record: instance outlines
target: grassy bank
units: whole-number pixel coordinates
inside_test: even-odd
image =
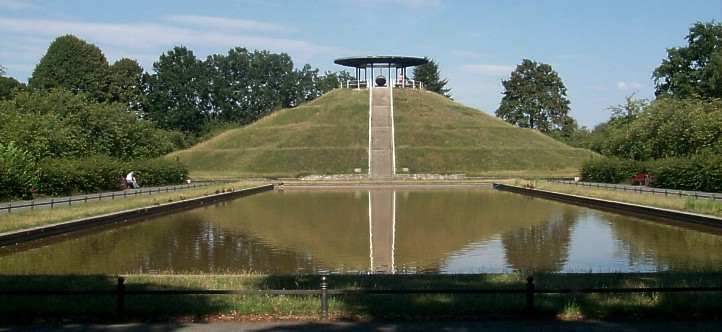
[[[536,299],[536,315],[541,317],[571,319],[581,318],[624,319],[662,318],[667,319],[719,318],[722,307],[722,293],[693,294],[661,294],[538,295]],[[427,319],[517,316],[524,313],[525,295],[478,295],[375,295],[335,297],[330,301],[331,316],[338,319]],[[133,295],[125,299],[129,318],[163,320],[173,316],[196,319],[245,319],[318,318],[320,305],[318,297],[308,296],[145,296]],[[128,289],[318,289],[319,276],[211,275],[129,275],[126,280]],[[484,288],[524,288],[524,277],[519,274],[492,275],[467,275],[329,276],[329,287],[333,289],[402,289],[407,288],[442,289]],[[657,273],[653,274],[539,274],[535,276],[539,288],[627,287],[671,287],[718,286],[722,273]],[[28,297],[14,296],[0,303],[0,316],[4,320],[35,319],[39,317],[73,317],[81,319],[113,318],[116,299],[107,296],[45,297]],[[0,276],[0,289],[113,289],[115,278],[96,276]]]
[[[688,197],[667,196],[649,193],[642,193],[619,191],[608,189],[586,187],[563,184],[553,183],[545,181],[520,181],[518,180],[511,184],[522,185],[530,183],[537,188],[545,190],[617,201],[651,206],[663,208],[717,216],[722,217],[722,201],[715,201],[708,199]]]
[[[588,150],[570,147],[535,130],[516,127],[478,110],[464,106],[440,95],[426,91],[407,89],[394,90],[395,136],[397,163],[397,168],[409,168],[411,173],[464,173],[468,175],[571,176],[577,174],[582,162],[595,154]]]
[[[252,184],[241,182],[220,184],[181,191],[155,194],[150,196],[142,196],[112,200],[102,200],[69,206],[65,205],[47,208],[20,211],[0,214],[0,233],[14,231],[52,224],[87,217],[165,203],[207,195],[225,189],[235,188],[240,189],[253,186]]]
[[[191,176],[197,178],[244,177],[295,177],[307,174],[352,174],[355,168],[360,168],[366,173],[368,161],[368,92],[345,89],[339,89],[328,93],[324,96],[295,108],[280,110],[250,125],[226,131],[189,149],[170,154],[169,158],[177,157],[189,168]]]

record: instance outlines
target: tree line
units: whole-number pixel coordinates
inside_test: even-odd
[[[249,123],[278,108],[291,107],[315,98],[338,86],[338,74],[331,72],[322,73],[308,65],[296,70],[290,56],[284,53],[273,53],[266,51],[252,51],[239,47],[229,50],[227,54],[214,54],[200,60],[191,49],[181,46],[177,46],[161,55],[153,65],[153,71],[147,74],[135,60],[123,58],[110,65],[99,48],[72,35],[66,35],[58,38],[52,43],[29,79],[28,88],[40,90],[63,88],[75,93],[83,93],[98,102],[121,103],[144,118],[152,121],[162,129],[179,130],[188,134],[201,133],[211,125],[221,123]]]
[[[0,67],[0,192],[0,198],[29,197],[36,192],[49,194],[68,193],[79,190],[109,189],[117,186],[122,167],[144,165],[146,184],[157,184],[168,179],[182,180],[183,168],[166,160],[144,162],[164,155],[174,150],[188,146],[217,127],[249,123],[279,108],[292,107],[315,98],[337,86],[339,77],[347,77],[348,73],[320,72],[308,65],[296,69],[290,55],[259,50],[250,51],[240,47],[231,49],[225,54],[214,54],[200,60],[189,48],[178,46],[159,56],[151,72],[145,72],[136,60],[124,58],[110,64],[98,47],[72,35],[65,35],[54,40],[34,70],[26,85],[5,75],[5,69]],[[72,165],[88,165],[73,176],[64,176],[67,187],[57,186],[50,190],[43,184],[54,169],[81,169]]]

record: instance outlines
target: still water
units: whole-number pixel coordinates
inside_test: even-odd
[[[117,227],[105,228],[0,251],[0,274],[164,273],[227,272],[293,273],[337,272],[352,273],[464,273],[526,271],[578,272],[629,272],[652,271],[720,270],[722,266],[722,236],[516,194],[483,189],[387,189],[305,190],[296,189],[268,192],[214,205]]]

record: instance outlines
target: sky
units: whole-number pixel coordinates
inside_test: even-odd
[[[66,34],[73,34],[100,47],[111,63],[123,57],[135,59],[149,72],[160,55],[178,44],[190,48],[201,58],[237,47],[289,53],[298,68],[307,62],[323,71],[345,69],[332,63],[338,57],[373,55],[404,55],[429,57],[437,61],[455,100],[493,114],[501,101],[503,88],[501,84],[524,58],[550,64],[562,79],[568,90],[572,116],[581,124],[590,127],[607,120],[610,114],[607,108],[624,102],[626,96],[633,94],[640,98],[653,98],[654,85],[651,74],[666,55],[666,48],[683,46],[690,26],[695,22],[722,21],[722,0],[551,1],[411,0],[254,0],[198,1],[164,0],[151,1],[51,0],[0,0],[0,65],[6,68],[7,75],[26,81],[54,38]]]

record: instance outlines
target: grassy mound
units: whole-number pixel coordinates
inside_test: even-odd
[[[355,168],[361,168],[363,173],[367,173],[368,161],[368,97],[367,91],[335,90],[313,101],[292,109],[280,110],[248,126],[230,130],[191,148],[169,155],[173,158],[177,157],[188,166],[192,177],[250,177],[254,176],[275,177],[294,177],[306,174],[352,174]]]
[[[440,95],[426,91],[396,89],[394,93],[395,133],[397,172],[401,173],[402,168],[408,168],[410,173],[464,173],[468,175],[484,175],[557,176],[577,174],[582,161],[591,158],[592,152],[584,149],[572,148],[535,130],[515,127],[490,115],[454,102]]]
[[[368,97],[367,91],[335,90],[313,101],[295,108],[281,110],[250,125],[230,130],[191,148],[171,154],[171,158],[177,157],[187,165],[193,177],[295,177],[308,174],[351,174],[357,167],[366,175],[368,168]],[[403,173],[402,168],[408,168],[410,173],[464,173],[469,175],[522,176],[565,176],[577,174],[582,161],[591,157],[593,153],[587,150],[572,148],[534,130],[518,128],[485,113],[463,106],[435,93],[408,89],[395,89],[394,96],[397,173]]]

